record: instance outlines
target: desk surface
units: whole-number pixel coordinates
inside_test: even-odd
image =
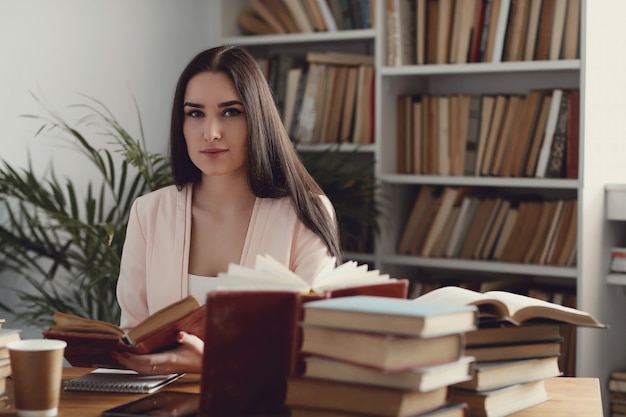
[[[595,378],[561,378],[548,379],[545,384],[551,400],[511,415],[511,417],[603,417],[599,381]],[[90,393],[86,392],[68,392],[62,391],[58,417],[99,417],[102,411],[112,407],[141,397],[141,395],[133,394]],[[165,389],[190,392],[199,392],[199,375],[188,375],[170,385]],[[90,369],[82,368],[64,368],[63,379],[69,379],[86,373]],[[0,411],[0,417],[16,416],[15,410],[11,408],[7,410]],[[9,381],[8,387],[10,392],[11,387]]]

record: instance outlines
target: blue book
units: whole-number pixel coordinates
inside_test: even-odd
[[[406,299],[371,296],[350,296],[312,301],[304,304],[304,313],[302,324],[346,329],[350,330],[424,337],[432,337],[464,332],[475,329],[477,324],[478,311],[476,306],[429,303]]]

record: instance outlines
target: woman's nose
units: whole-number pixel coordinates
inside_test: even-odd
[[[222,132],[221,123],[217,120],[212,119],[207,116],[204,126],[204,130],[203,137],[204,135],[204,140],[209,141],[216,140],[220,140],[222,136]]]

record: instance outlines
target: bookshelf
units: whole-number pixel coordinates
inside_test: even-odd
[[[605,331],[582,329],[578,330],[576,368],[577,376],[598,377],[605,382],[611,370],[626,365],[626,329],[621,323],[626,314],[625,295],[605,283],[609,261],[606,255],[617,239],[614,227],[604,217],[604,184],[609,183],[624,183],[623,156],[626,151],[626,127],[623,123],[623,104],[620,99],[626,92],[626,85],[619,80],[626,71],[626,60],[610,46],[626,35],[626,27],[619,19],[626,7],[620,0],[597,2],[581,0],[580,59],[386,66],[385,1],[376,2],[377,26],[373,29],[348,30],[333,32],[254,36],[246,36],[236,24],[236,16],[247,4],[246,0],[221,0],[215,7],[215,44],[234,44],[246,46],[254,53],[306,50],[369,53],[375,55],[375,143],[358,149],[376,160],[375,173],[381,185],[380,197],[385,213],[382,223],[382,233],[372,254],[346,254],[351,258],[366,262],[395,276],[411,278],[426,271],[436,279],[454,276],[522,277],[529,285],[538,284],[565,286],[576,293],[578,307],[593,314],[612,327]],[[530,89],[557,88],[580,88],[579,178],[575,179],[450,176],[398,174],[396,169],[396,96],[403,94],[415,93],[430,94],[524,94]],[[395,248],[418,189],[422,185],[486,188],[511,194],[530,193],[550,198],[557,196],[577,199],[577,260],[572,266],[562,267],[476,260],[435,258],[396,254]],[[315,152],[321,145],[307,145],[304,151]]]

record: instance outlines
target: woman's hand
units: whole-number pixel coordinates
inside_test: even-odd
[[[125,352],[112,352],[113,358],[126,368],[134,370],[141,374],[195,373],[201,373],[202,367],[202,358],[204,347],[204,343],[201,339],[194,335],[181,331],[176,339],[181,345],[170,350],[152,354],[138,355]]]

